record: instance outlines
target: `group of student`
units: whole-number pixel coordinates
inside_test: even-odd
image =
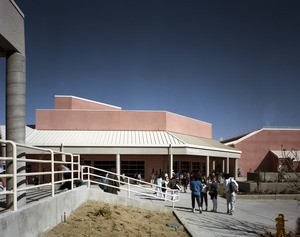
[[[195,203],[197,202],[199,209],[199,213],[202,213],[203,207],[204,202],[205,204],[205,210],[208,211],[208,194],[212,201],[213,207],[211,211],[213,212],[217,212],[218,205],[219,183],[219,179],[217,175],[210,175],[209,183],[204,176],[203,178],[200,173],[196,174],[191,176],[190,187],[191,192],[192,212],[195,212]],[[222,175],[224,179],[223,185],[227,203],[227,213],[232,215],[235,209],[236,199],[236,194],[238,190],[238,183],[226,173]]]

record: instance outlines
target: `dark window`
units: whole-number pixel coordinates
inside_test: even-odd
[[[130,177],[134,177],[135,174],[140,173],[144,179],[145,164],[144,163],[146,162],[142,161],[121,161],[121,173],[125,173],[125,175]]]

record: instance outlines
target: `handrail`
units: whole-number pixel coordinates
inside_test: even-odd
[[[91,186],[91,183],[107,187],[111,187],[116,188],[116,187],[107,183],[100,182],[103,180],[108,180],[115,181],[114,179],[106,177],[109,174],[115,175],[118,177],[118,181],[120,185],[118,189],[122,190],[127,191],[127,197],[131,199],[131,193],[135,193],[144,196],[150,197],[154,199],[162,200],[167,201],[172,203],[172,207],[174,208],[174,203],[180,200],[179,189],[172,189],[168,187],[164,187],[166,191],[164,192],[157,191],[158,185],[154,184],[141,180],[133,178],[105,170],[94,167],[83,165],[81,168],[81,179],[85,182],[87,182],[89,187]],[[95,174],[97,171],[106,174],[105,176],[101,175]],[[87,178],[84,177],[87,176]]]
[[[12,141],[8,140],[0,140],[0,145],[5,148],[8,146],[12,147],[11,157],[0,157],[0,161],[8,161],[12,162],[13,169],[12,174],[7,173],[3,174],[0,174],[0,178],[12,178],[12,186],[10,190],[2,191],[0,192],[0,196],[5,195],[13,195],[13,211],[16,211],[18,208],[18,192],[50,186],[51,188],[51,196],[54,197],[55,195],[56,185],[60,185],[64,182],[71,181],[71,189],[74,189],[73,182],[80,179],[80,156],[69,153],[58,151],[37,147],[16,143]],[[17,173],[17,162],[32,163],[37,163],[50,166],[49,171],[35,172],[31,172]],[[49,182],[44,182],[41,184],[33,185],[35,186],[26,185],[26,187],[18,187],[17,183],[18,178],[22,177],[26,179],[31,176],[33,177],[38,176],[46,176],[50,174],[50,178]],[[35,159],[29,158],[17,158],[17,147],[43,152],[42,156],[43,155],[50,156],[43,160],[39,158]],[[56,171],[54,167],[60,164],[69,165],[72,169],[69,171]],[[71,177],[72,178],[63,180],[62,176],[65,173],[70,173]],[[64,155],[69,158],[64,161],[61,156],[54,156],[56,155]],[[77,157],[77,160],[74,160],[74,157]],[[37,155],[39,156],[42,154],[38,153]],[[77,177],[73,174],[77,173]],[[77,166],[77,169],[74,167]]]
[[[13,195],[13,204],[12,208],[15,212],[18,208],[18,192],[26,192],[27,190],[38,189],[44,187],[51,187],[51,197],[54,197],[57,186],[65,182],[71,182],[71,190],[74,189],[74,181],[79,180],[87,183],[88,188],[91,188],[91,184],[102,185],[108,187],[115,187],[107,183],[101,183],[101,179],[110,180],[114,180],[106,176],[108,174],[112,174],[117,176],[120,185],[119,189],[122,190],[127,191],[127,197],[131,199],[131,194],[133,193],[152,198],[153,199],[163,200],[172,203],[172,207],[174,208],[174,203],[179,201],[180,198],[178,190],[174,190],[167,187],[165,193],[156,190],[158,185],[129,177],[105,170],[85,165],[81,166],[80,163],[80,155],[74,155],[70,153],[37,147],[16,143],[12,141],[0,139],[0,147],[6,148],[12,146],[11,157],[0,157],[0,161],[12,162],[12,173],[0,174],[0,178],[12,178],[12,189],[0,192],[0,197],[4,195]],[[48,168],[46,171],[30,172],[18,173],[18,161],[27,164],[33,164],[37,163]],[[22,187],[18,187],[18,178],[22,178],[27,179],[32,176],[32,177],[41,176],[51,176],[47,180],[35,185],[27,185]],[[42,153],[29,153],[33,157],[27,158],[18,157],[18,153],[17,148],[25,149],[25,157],[27,156],[26,149],[30,150],[41,151]],[[61,164],[68,165],[72,168],[70,171],[55,170],[56,167]],[[63,179],[63,174],[70,173],[70,179]],[[97,172],[105,174],[105,176],[101,175],[97,174]],[[65,155],[67,159],[63,159],[63,155]],[[40,155],[45,156],[42,160]],[[34,158],[36,154],[39,158]]]

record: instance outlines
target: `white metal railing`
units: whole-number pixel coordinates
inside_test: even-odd
[[[75,188],[74,187],[74,181],[80,179],[80,156],[69,153],[35,147],[17,143],[7,140],[0,140],[0,148],[6,150],[10,145],[10,149],[11,157],[0,157],[0,162],[11,163],[12,168],[9,173],[6,169],[6,174],[0,174],[0,178],[11,179],[12,185],[7,186],[5,191],[0,191],[0,197],[3,195],[13,195],[13,211],[17,210],[18,196],[19,192],[45,187],[51,187],[51,196],[54,197],[56,189],[58,185],[64,182],[71,182],[71,189]],[[17,172],[19,162],[24,162],[26,168],[29,163],[31,164],[38,163],[40,167],[40,165],[44,165],[47,169],[47,171],[30,172]],[[26,184],[29,177],[39,177],[51,176],[44,182],[33,185],[23,185],[18,187],[18,179],[22,179],[26,180]],[[70,171],[54,170],[61,164],[71,167]],[[30,158],[26,158],[27,155],[19,158],[17,148],[22,149],[24,154],[30,154]],[[62,177],[64,173],[70,173],[70,179],[63,179]],[[39,157],[43,153],[43,160]]]
[[[87,182],[89,189],[93,183],[99,186],[114,187],[108,183],[100,182],[103,180],[113,180],[105,175],[110,174],[118,176],[119,189],[127,191],[127,197],[132,199],[131,194],[133,193],[153,199],[165,200],[172,203],[174,209],[174,203],[180,201],[179,190],[176,190],[165,187],[165,192],[158,190],[158,185],[153,184],[140,180],[118,174],[105,170],[89,166],[80,166],[80,156],[58,151],[25,145],[6,140],[0,140],[0,149],[4,148],[7,151],[10,145],[9,155],[11,153],[10,157],[4,156],[0,156],[0,162],[10,163],[9,166],[9,173],[7,169],[5,174],[0,174],[0,178],[4,178],[10,182],[6,190],[0,192],[0,198],[4,198],[8,195],[12,195],[12,208],[15,212],[18,208],[18,194],[29,190],[47,187],[51,189],[51,196],[54,197],[59,185],[65,182],[69,182],[72,190],[74,187],[74,181],[80,181]],[[28,170],[25,172],[18,172],[18,165],[20,166],[27,167],[33,164],[38,164],[38,172],[32,172]],[[49,177],[46,179],[31,186],[28,182],[30,177],[44,177]],[[70,167],[70,171],[63,171],[56,168],[62,164]],[[25,185],[18,186],[18,180],[27,181]],[[68,173],[72,176],[68,179],[63,179],[63,174]],[[46,172],[44,169],[41,171],[40,166],[47,168]]]
[[[174,208],[174,203],[180,201],[180,195],[178,189],[172,189],[168,187],[162,187],[166,190],[163,192],[158,185],[147,182],[142,180],[136,179],[105,170],[89,166],[81,166],[82,171],[81,174],[81,179],[85,182],[87,182],[88,187],[91,187],[91,184],[95,184],[104,187],[109,187],[127,191],[127,197],[132,199],[131,194],[133,193],[154,199],[162,200],[167,201],[172,203],[172,207]],[[117,177],[117,180],[120,185],[117,187],[112,185],[107,182],[103,182],[104,180],[109,181],[117,181],[106,176],[110,174]]]

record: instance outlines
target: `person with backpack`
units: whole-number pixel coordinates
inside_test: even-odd
[[[226,196],[227,206],[227,213],[231,215],[232,215],[235,210],[236,204],[236,194],[238,191],[238,183],[232,178],[229,177],[231,176],[227,173],[225,173],[224,176],[224,191]]]

